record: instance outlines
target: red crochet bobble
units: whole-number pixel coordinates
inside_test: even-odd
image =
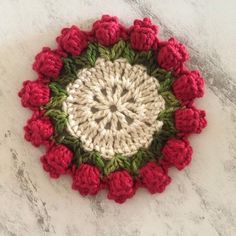
[[[174,82],[172,86],[173,91],[176,97],[183,102],[191,102],[193,99],[201,97],[204,95],[204,80],[200,75],[199,71],[192,71],[190,72],[185,74],[181,76],[177,79]]]
[[[168,42],[163,46],[162,46],[157,55],[157,61],[160,66],[164,69],[170,71],[175,70],[173,71],[177,71],[189,57],[188,53],[184,45],[178,42],[175,38],[172,38],[168,40]]]
[[[57,145],[53,146],[48,150],[46,154],[41,157],[41,161],[43,165],[44,170],[50,174],[50,177],[54,178],[58,178],[61,174],[65,174],[67,171],[70,164],[72,160],[73,154],[66,146],[62,145]]]
[[[142,184],[149,190],[149,192],[153,194],[158,192],[159,193],[163,192],[168,184],[171,182],[171,179],[162,168],[155,163],[154,162],[150,162],[143,167],[139,171]]]
[[[33,69],[41,75],[55,79],[58,77],[62,68],[62,62],[59,54],[53,51],[49,48],[48,47],[44,47],[41,52],[36,55],[34,64],[33,65]]]
[[[206,127],[207,123],[206,119],[205,118],[206,114],[205,111],[196,109],[197,108],[188,108],[184,109],[180,109],[175,112],[175,125],[176,129],[182,132],[187,133],[199,133],[203,130],[202,129]]]
[[[75,170],[73,174],[73,181],[72,188],[79,191],[81,195],[89,195],[87,194],[93,195],[97,194],[100,188],[100,172],[98,168],[94,166],[92,166],[88,164],[81,164],[78,169]]]
[[[124,36],[124,29],[119,23],[119,21],[117,17],[112,17],[108,15],[103,15],[101,19],[101,20],[96,21],[93,25],[92,31],[97,41],[104,46],[109,46],[115,44],[120,38],[120,37]]]
[[[28,80],[23,82],[23,87],[18,94],[21,99],[22,106],[27,107],[28,107],[33,110],[38,109],[39,107],[48,103],[50,98],[50,90],[47,85],[39,81],[30,81]]]
[[[65,51],[73,55],[74,56],[80,55],[84,48],[85,49],[86,48],[88,43],[86,34],[79,29],[78,27],[74,26],[70,27],[72,28],[64,28],[61,32],[61,36],[57,37],[56,40],[61,48]]]
[[[179,170],[181,170],[191,162],[192,156],[192,148],[187,140],[173,139],[169,139],[171,140],[168,140],[164,147],[162,151],[163,157],[163,159],[162,159],[164,162],[169,164],[169,166],[174,166]]]
[[[109,190],[108,195],[108,199],[112,199],[116,201],[117,203],[121,203],[125,202],[128,198],[131,198],[134,194],[134,185],[132,177],[129,174],[126,170],[122,170],[124,171],[117,171],[110,174],[109,173],[108,180],[108,188]]]
[[[25,132],[25,139],[30,142],[35,146],[37,147],[46,142],[52,135],[54,131],[53,125],[52,124],[48,117],[44,117],[42,113],[43,112],[36,111],[32,116],[27,122],[27,124],[24,128]]]
[[[147,51],[151,49],[156,40],[156,35],[158,30],[157,26],[152,24],[151,20],[149,18],[145,18],[142,20],[135,20],[134,22],[134,26],[131,27],[129,31],[130,31],[130,40],[132,48],[138,50],[143,50]]]

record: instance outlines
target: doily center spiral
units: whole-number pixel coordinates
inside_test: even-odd
[[[96,62],[95,67],[91,68],[82,69],[78,72],[76,80],[67,86],[67,91],[69,95],[63,105],[63,109],[68,115],[67,129],[70,134],[80,139],[85,150],[89,151],[96,150],[106,159],[110,159],[116,154],[122,154],[127,157],[133,155],[141,148],[147,148],[151,142],[154,132],[160,130],[163,122],[157,121],[158,114],[165,108],[165,103],[163,98],[158,93],[159,83],[155,78],[148,75],[144,66],[136,65],[130,65],[126,59],[118,59],[113,62],[99,58]]]

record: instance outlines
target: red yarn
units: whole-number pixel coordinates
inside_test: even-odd
[[[33,110],[38,109],[39,107],[48,103],[50,98],[50,90],[48,86],[40,81],[41,80],[34,81],[30,81],[28,80],[23,82],[23,87],[18,94],[19,97],[21,97],[21,100],[22,106],[27,107],[28,107]]]
[[[170,38],[167,43],[163,44],[165,45],[161,47],[157,55],[157,61],[160,66],[161,67],[166,70],[170,71],[174,70],[179,70],[182,66],[185,61],[188,60],[189,56],[189,55],[184,45],[179,42],[174,38]]]
[[[192,148],[187,140],[173,139],[175,138],[168,140],[164,147],[162,151],[163,157],[163,161],[168,163],[171,165],[169,166],[174,166],[179,170],[181,170],[191,162],[192,156],[192,152],[193,154]]]
[[[176,97],[184,103],[187,102],[191,102],[194,100],[193,99],[201,97],[204,95],[204,80],[200,75],[199,71],[191,71],[181,76],[177,79],[174,82],[172,86],[173,91]]]
[[[176,129],[182,132],[187,133],[199,133],[203,130],[202,129],[206,127],[207,123],[207,122],[205,118],[206,114],[205,111],[196,109],[197,108],[192,107],[191,108],[181,109],[177,110],[175,113],[175,125]]]
[[[56,38],[56,40],[61,48],[74,56],[80,55],[83,50],[87,47],[88,43],[87,37],[85,33],[82,31],[76,26],[72,26],[71,28],[66,28],[62,29],[61,34],[60,36]]]
[[[27,122],[26,126],[24,127],[25,135],[25,139],[30,142],[35,146],[37,147],[44,143],[53,135],[54,129],[53,125],[48,117],[43,116],[43,113],[39,111],[35,111],[32,116]]]
[[[130,35],[130,40],[132,48],[134,49],[143,51],[143,50],[147,51],[150,50],[156,41],[156,35],[158,31],[158,27],[157,26],[152,24],[151,20],[149,18],[145,18],[142,20],[138,20],[138,19],[134,21],[134,25],[129,29]]]
[[[49,77],[47,77],[39,75],[36,81],[37,81],[46,85],[47,85],[51,82]]]
[[[109,173],[108,180],[108,187],[109,191],[107,196],[109,200],[110,199],[111,199],[118,203],[122,203],[126,201],[127,199],[132,197],[134,194],[135,193],[134,188],[134,183],[132,178],[129,173],[125,170],[121,170],[123,171],[117,171],[110,174]]]
[[[119,21],[117,17],[116,16],[112,17],[108,15],[103,15],[101,19],[96,21],[93,25],[92,32],[98,42],[99,43],[104,46],[109,46],[115,44],[121,38],[126,38],[126,35],[124,27],[119,24]]]
[[[36,55],[34,64],[33,65],[33,69],[41,75],[55,79],[58,77],[62,68],[62,66],[61,55],[55,51],[53,51],[49,48],[48,47],[44,47],[41,52]]]
[[[100,188],[100,172],[98,168],[94,166],[92,166],[88,164],[82,164],[74,171],[73,176],[73,181],[72,188],[79,191],[81,195],[89,195],[87,194],[93,195],[97,194]]]
[[[171,179],[166,173],[163,169],[154,162],[150,162],[147,164],[139,170],[141,181],[145,187],[149,190],[149,192],[153,194],[158,192],[159,193],[163,192],[168,184],[171,182]]]
[[[50,174],[50,177],[54,178],[58,178],[61,174],[65,174],[67,171],[70,164],[72,160],[73,154],[66,146],[62,145],[54,145],[48,150],[46,154],[41,157],[41,161],[43,165],[44,170]]]

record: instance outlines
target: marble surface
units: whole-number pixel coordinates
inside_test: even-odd
[[[196,0],[147,0],[143,1],[135,0],[114,1],[106,0],[95,1],[89,0],[63,0],[59,1],[47,0],[0,0],[0,105],[1,109],[0,132],[0,235],[41,235],[126,236],[187,235],[230,236],[236,235],[236,117],[236,69],[235,65],[236,53],[236,16],[235,12],[236,4],[235,0]],[[174,35],[186,44],[191,54],[190,67],[201,69],[206,79],[206,97],[198,101],[197,105],[207,110],[209,125],[200,136],[192,137],[191,142],[195,152],[191,165],[183,173],[173,170],[169,173],[173,178],[173,182],[163,194],[151,196],[144,190],[139,191],[133,199],[122,205],[118,205],[106,199],[104,193],[100,194],[95,198],[82,198],[78,193],[71,190],[69,178],[62,178],[57,181],[49,179],[40,166],[38,157],[42,154],[42,150],[33,147],[23,139],[22,127],[29,115],[29,111],[21,108],[17,94],[23,80],[36,78],[31,66],[35,54],[45,45],[54,46],[54,39],[62,27],[77,24],[84,28],[88,27],[94,19],[98,18],[103,13],[118,15],[124,23],[130,24],[135,18],[149,16],[161,27],[161,35],[163,39]]]

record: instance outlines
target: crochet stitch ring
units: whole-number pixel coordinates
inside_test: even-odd
[[[72,179],[72,188],[82,195],[95,195],[102,189],[107,190],[107,198],[119,203],[123,203],[134,195],[138,188],[142,187],[147,189],[151,194],[163,192],[172,180],[167,171],[171,168],[182,170],[191,163],[193,151],[188,138],[193,133],[200,133],[207,123],[205,111],[197,109],[194,104],[194,99],[204,96],[204,80],[199,71],[189,71],[186,65],[189,55],[184,45],[174,38],[162,42],[157,36],[159,27],[153,24],[151,20],[147,18],[135,20],[132,26],[126,27],[120,23],[118,17],[105,15],[94,23],[90,31],[83,31],[77,25],[62,29],[61,34],[56,39],[58,46],[54,50],[44,46],[41,52],[36,55],[32,68],[38,73],[38,78],[32,81],[28,80],[24,82],[19,94],[23,106],[29,108],[33,114],[24,127],[25,139],[37,147],[44,146],[46,151],[40,158],[43,168],[51,178],[58,178],[63,175],[70,175]]]

